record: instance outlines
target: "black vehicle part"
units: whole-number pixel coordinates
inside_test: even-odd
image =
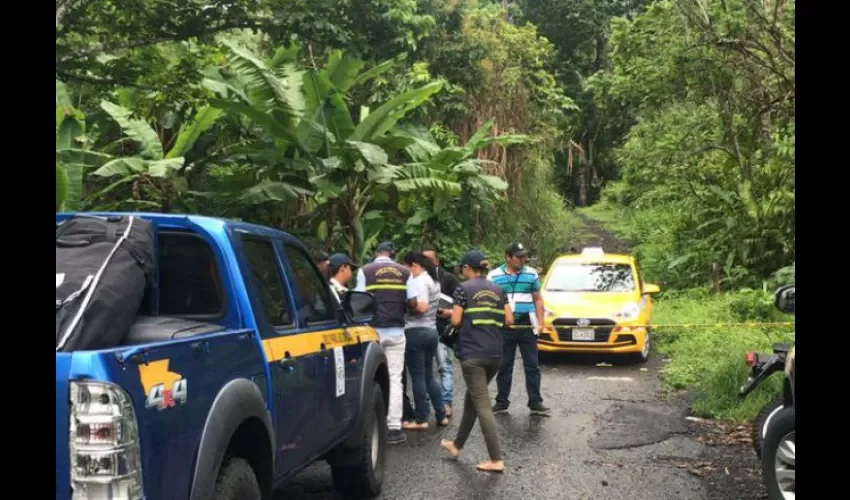
[[[258,482],[255,473],[248,461],[239,457],[230,459],[223,465],[216,481],[214,492],[212,498],[214,500],[261,500],[262,496]]]
[[[795,409],[793,405],[784,408],[773,417],[764,439],[762,455],[762,476],[770,500],[783,500],[782,491],[795,492],[796,488],[795,475],[795,447],[788,445],[795,443]]]
[[[226,458],[242,457],[249,463],[255,474],[264,500],[271,500],[275,442],[274,429],[261,392],[255,383],[243,378],[239,378],[228,382],[217,395],[209,411],[202,434],[194,471],[190,500],[206,500],[212,497],[214,484]]]
[[[375,341],[363,346],[363,374],[360,384],[360,405],[354,429],[363,429],[362,421],[370,410],[370,396],[373,390],[373,386],[377,384],[383,391],[385,401],[389,401],[389,376],[386,356],[379,343]],[[355,432],[352,436],[342,443],[339,448],[358,449],[362,446],[362,434]]]
[[[371,393],[368,398],[368,406],[369,410],[364,416],[355,432],[360,435],[362,444],[359,448],[346,452],[351,455],[344,465],[337,463],[331,463],[331,470],[335,488],[346,497],[358,498],[363,497],[371,498],[379,495],[381,491],[384,477],[387,440],[387,430],[386,423],[387,409],[383,392],[378,384],[373,384]]]
[[[75,215],[56,227],[56,351],[94,350],[119,346],[133,324],[147,290],[155,278],[156,272],[154,230],[151,222],[134,216],[113,216],[107,217]]]
[[[756,417],[753,422],[752,437],[752,444],[757,456],[761,459],[762,453],[763,443],[765,432],[776,413],[784,407],[783,399],[779,398],[773,400],[764,407]]]
[[[133,345],[171,340],[199,335],[205,333],[210,333],[224,331],[224,327],[214,323],[202,322],[167,316],[138,316],[124,340],[123,345]]]

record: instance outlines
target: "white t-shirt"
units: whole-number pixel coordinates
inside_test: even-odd
[[[427,312],[423,314],[414,313],[412,314],[408,311],[405,316],[405,328],[418,328],[423,327],[432,328],[436,328],[436,318],[440,297],[440,285],[433,280],[427,272],[424,272],[417,277],[415,277],[411,274],[407,282],[407,298],[410,299],[416,298],[419,302],[426,301],[429,306]]]

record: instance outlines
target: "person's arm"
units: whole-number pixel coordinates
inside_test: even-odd
[[[463,287],[457,286],[453,294],[453,306],[451,316],[451,324],[456,328],[461,326],[464,310],[466,306],[466,299]]]
[[[408,310],[412,313],[423,314],[428,311],[428,291],[423,279],[412,279],[407,282],[407,302]]]
[[[446,291],[448,296],[452,297],[454,292],[460,285],[459,280],[452,274],[448,274],[448,281],[447,279],[448,286]],[[444,319],[451,319],[453,311],[453,306],[450,308],[439,309],[438,312],[439,316]]]
[[[356,283],[354,290],[356,291],[365,292],[365,276],[364,272],[362,268],[358,269]]]
[[[537,318],[538,324],[542,330],[544,323],[544,306],[541,291],[540,292],[541,286],[539,276],[536,275],[532,287],[532,294],[535,306],[535,313]]]
[[[508,302],[507,297],[503,292],[502,297],[502,301],[505,313],[505,321],[504,323],[506,327],[510,327],[514,325],[514,317],[512,308],[509,301]]]

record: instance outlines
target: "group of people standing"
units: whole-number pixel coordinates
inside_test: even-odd
[[[504,462],[494,415],[508,410],[516,348],[520,349],[524,367],[529,409],[533,415],[548,415],[549,409],[543,405],[537,347],[537,336],[543,323],[543,307],[538,273],[526,264],[528,251],[519,243],[510,244],[505,253],[505,264],[492,269],[483,252],[472,250],[465,255],[459,267],[463,280],[441,268],[437,250],[433,248],[408,252],[400,263],[395,260],[396,249],[391,241],[379,244],[372,262],[358,269],[344,253],[317,257],[320,267],[326,267],[332,289],[340,296],[347,291],[347,284],[355,280],[354,290],[372,292],[378,303],[375,326],[388,361],[390,384],[387,426],[389,443],[406,442],[405,431],[427,431],[432,408],[438,426],[447,426],[452,415],[453,387],[453,355],[458,358],[467,389],[459,428],[453,440],[442,440],[441,444],[452,457],[457,457],[463,448],[476,420],[480,421],[490,458],[480,463],[477,469],[490,472],[503,472]],[[438,338],[451,326],[458,334],[451,349]],[[498,389],[495,405],[491,407],[488,386],[495,376]],[[413,405],[407,395],[408,371],[413,390]],[[439,382],[432,369],[436,358],[440,377]]]

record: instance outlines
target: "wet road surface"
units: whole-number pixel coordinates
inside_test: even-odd
[[[432,418],[431,429],[425,432],[407,432],[407,443],[389,446],[382,500],[495,500],[542,499],[599,500],[702,500],[707,497],[700,480],[678,465],[683,461],[696,459],[703,453],[702,446],[687,435],[686,404],[659,396],[661,359],[655,353],[646,364],[617,363],[616,358],[580,356],[546,356],[541,359],[542,389],[545,405],[552,409],[549,417],[531,416],[528,411],[521,357],[517,354],[510,410],[496,416],[506,462],[505,474],[477,472],[476,463],[487,458],[486,448],[478,422],[458,460],[451,459],[439,445],[441,438],[452,438],[460,421],[465,390],[459,367],[455,360],[455,414],[449,427],[438,428]],[[275,499],[335,500],[328,466],[324,462],[314,465],[294,478],[276,493]],[[495,399],[495,380],[490,384],[491,394]]]

